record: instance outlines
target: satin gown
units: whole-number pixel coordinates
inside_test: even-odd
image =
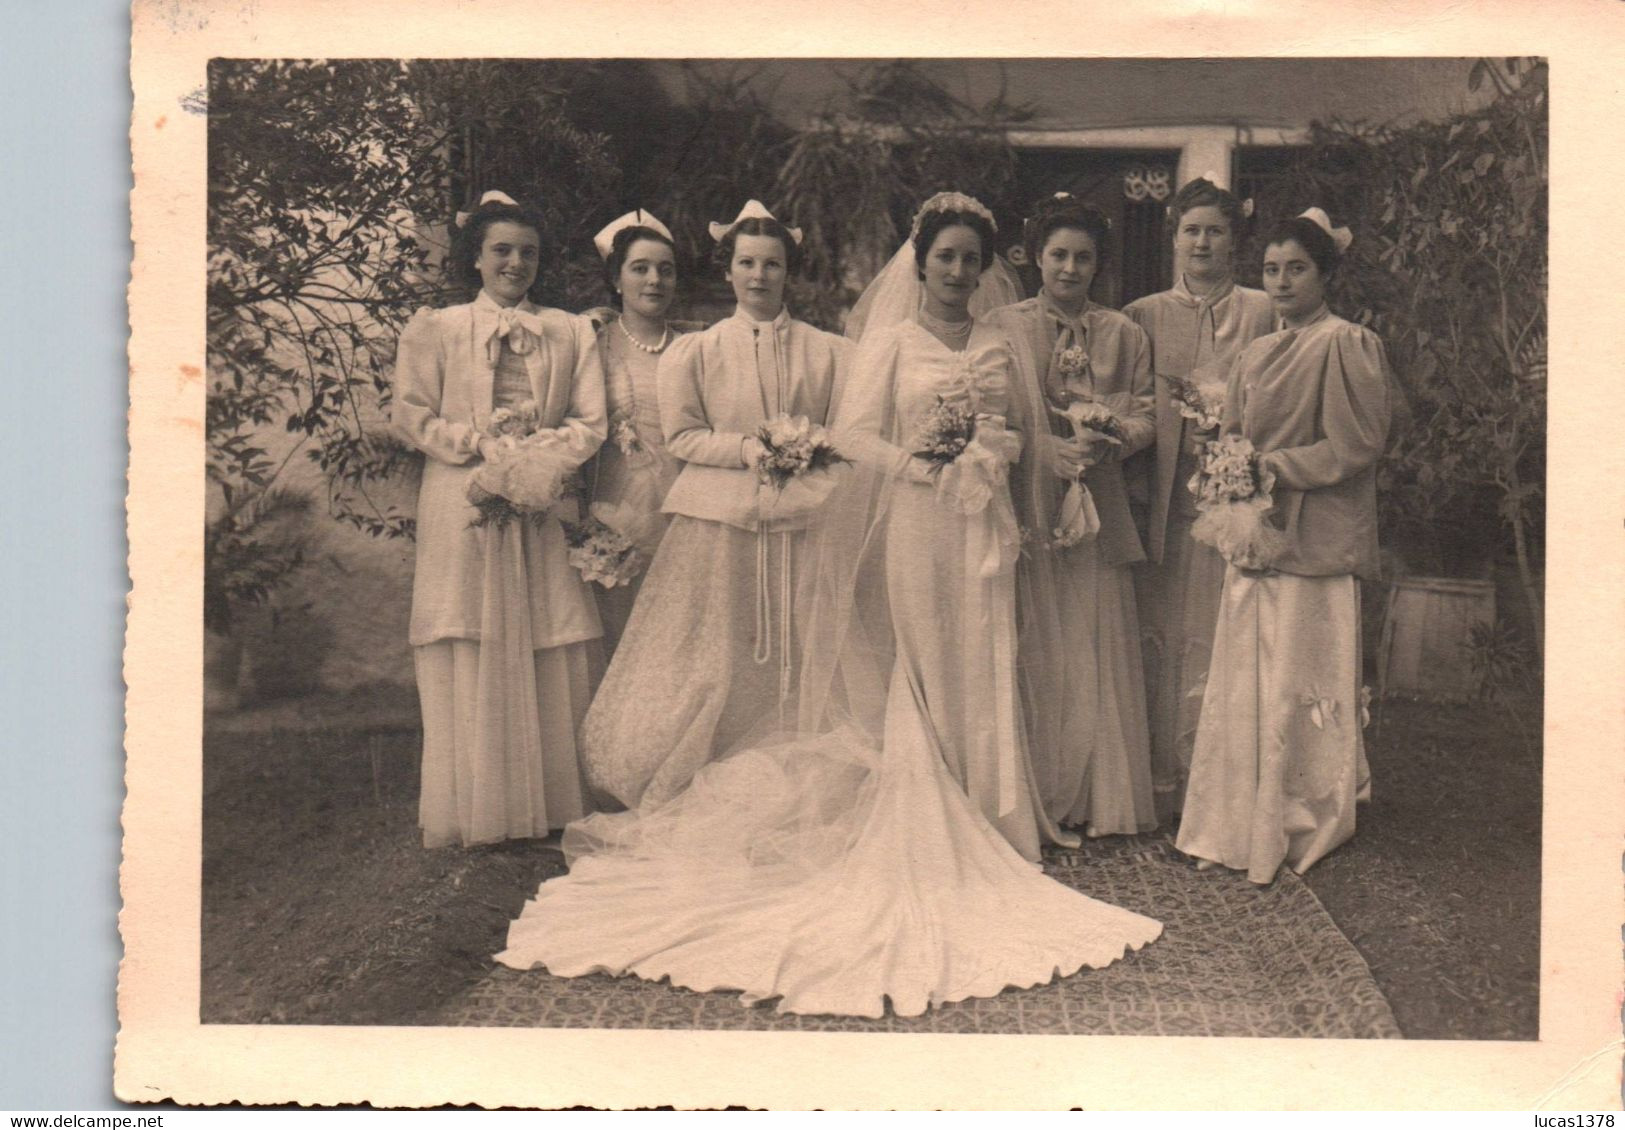
[[[1370,773],[1364,752],[1359,577],[1378,574],[1374,474],[1393,412],[1381,339],[1366,329],[1324,312],[1307,325],[1258,338],[1238,356],[1229,385],[1223,429],[1247,436],[1275,474],[1275,518],[1283,530],[1285,547],[1268,573],[1226,567],[1207,691],[1204,697],[1177,844],[1183,852],[1245,872],[1254,883],[1269,883],[1283,864],[1300,873],[1354,835],[1357,801],[1369,797]]]
[[[1079,315],[1068,316],[1043,292],[1036,298],[1001,309],[992,317],[1004,326],[1035,372],[1046,375],[1045,390],[1053,404],[1071,398],[1097,401],[1114,411],[1124,431],[1124,444],[1088,470],[1082,479],[1099,511],[1099,532],[1071,546],[1051,551],[1056,578],[1055,620],[1067,647],[1056,701],[1029,695],[1033,733],[1051,735],[1057,767],[1044,799],[1051,816],[1092,836],[1144,833],[1157,825],[1151,781],[1148,726],[1138,618],[1131,566],[1144,558],[1131,513],[1122,460],[1152,443],[1154,431],[1149,347],[1142,331],[1119,313],[1090,303]],[[1056,352],[1071,341],[1089,358],[1081,373],[1064,375]],[[1056,420],[1056,429],[1071,432]]]

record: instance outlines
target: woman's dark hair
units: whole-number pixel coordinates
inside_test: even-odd
[[[633,244],[641,240],[651,240],[662,244],[671,249],[675,258],[675,246],[672,240],[655,229],[640,224],[618,230],[612,240],[610,253],[604,262],[605,278],[611,304],[618,310],[621,306],[621,296],[617,289],[621,270]]]
[[[1264,248],[1295,240],[1302,246],[1319,270],[1322,279],[1327,279],[1336,272],[1342,257],[1330,235],[1316,223],[1302,216],[1277,221],[1269,230],[1263,244]]]
[[[1104,260],[1107,250],[1107,238],[1111,223],[1101,210],[1069,194],[1057,194],[1042,199],[1034,204],[1023,226],[1023,243],[1030,262],[1036,266],[1040,263],[1044,247],[1055,232],[1064,229],[1079,230],[1090,236],[1094,245],[1097,260]]]
[[[920,218],[919,231],[913,236],[914,254],[921,276],[931,248],[942,231],[950,227],[965,226],[975,231],[979,239],[981,254],[980,272],[984,272],[994,263],[996,234],[993,224],[984,216],[979,213],[968,211],[947,210],[929,212]]]
[[[764,236],[778,239],[784,249],[787,273],[792,275],[799,269],[802,259],[800,246],[791,235],[787,226],[775,218],[750,217],[734,225],[718,244],[715,254],[715,262],[725,272],[731,265],[737,240],[740,235]]]
[[[509,222],[528,227],[536,232],[540,246],[544,230],[541,215],[529,206],[491,201],[476,207],[462,226],[454,229],[451,251],[451,274],[456,281],[477,291],[482,283],[476,264],[489,228],[498,222]],[[536,301],[542,285],[541,272],[539,268],[527,296]]]
[[[1229,224],[1232,236],[1240,238],[1247,218],[1243,203],[1232,193],[1219,187],[1205,178],[1200,177],[1186,183],[1169,203],[1166,212],[1167,225],[1170,233],[1177,231],[1185,213],[1200,207],[1213,207],[1219,210]]]

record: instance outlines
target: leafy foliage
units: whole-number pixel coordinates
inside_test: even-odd
[[[682,266],[693,269],[688,277],[709,280],[721,277],[710,265],[714,246],[708,234],[708,222],[732,218],[747,199],[761,199],[778,215],[788,214],[774,197],[775,176],[793,132],[771,112],[771,90],[759,87],[760,69],[742,64],[717,71],[685,63],[683,74],[687,89],[685,105],[676,118],[673,135],[651,151],[648,160],[661,169],[669,214],[666,218],[678,244]]]
[[[1468,647],[1469,658],[1474,675],[1479,681],[1480,697],[1491,704],[1509,708],[1538,690],[1538,673],[1540,669],[1529,647],[1500,623],[1478,623],[1473,626]]]
[[[206,630],[226,635],[233,627],[237,610],[245,605],[264,604],[281,584],[306,562],[310,541],[298,524],[311,507],[309,496],[273,488],[252,497],[252,501],[235,510],[228,510],[205,526],[204,622]]]
[[[784,211],[806,230],[804,277],[812,293],[803,297],[807,316],[836,329],[841,311],[855,300],[858,288],[876,273],[901,240],[919,203],[940,190],[959,190],[975,196],[997,209],[1015,186],[1016,156],[1003,127],[1032,117],[1032,107],[1008,104],[1003,92],[983,106],[971,106],[950,94],[913,61],[883,63],[848,79],[847,108],[830,108],[788,145],[775,189]]]

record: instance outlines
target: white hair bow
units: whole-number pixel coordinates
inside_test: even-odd
[[[1312,207],[1299,214],[1299,218],[1307,219],[1326,232],[1333,242],[1339,254],[1344,253],[1353,241],[1352,232],[1346,227],[1333,227],[1327,213],[1319,207]]]
[[[488,203],[495,202],[518,207],[518,202],[505,193],[498,190],[490,190],[482,194],[476,206],[476,210]],[[464,227],[472,216],[472,212],[460,211],[456,213],[455,222],[458,228]]]
[[[711,222],[708,226],[709,233],[715,242],[721,243],[728,234],[743,221],[754,218],[765,219],[776,219],[759,200],[752,199],[747,201],[733,221],[726,224]],[[801,228],[785,226],[794,242],[798,245],[802,242],[803,234]]]
[[[669,240],[673,239],[671,232],[660,220],[651,214],[640,209],[635,209],[611,221],[593,237],[594,245],[603,259],[607,260],[611,253],[615,236],[621,231],[633,227],[645,227],[657,232]]]

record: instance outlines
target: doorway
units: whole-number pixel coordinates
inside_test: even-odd
[[[1017,154],[1017,198],[1024,209],[1042,197],[1062,190],[1102,210],[1112,223],[1103,259],[1092,289],[1093,301],[1115,309],[1146,294],[1163,290],[1171,286],[1171,251],[1164,224],[1165,208],[1174,191],[1180,152],[1176,150],[1080,149],[1019,149]],[[1036,295],[1040,281],[1036,265],[1027,263],[1024,252],[1013,256],[1028,293]],[[1001,231],[1014,233],[1001,249],[1008,255],[1020,245],[1020,217],[1000,217]]]

